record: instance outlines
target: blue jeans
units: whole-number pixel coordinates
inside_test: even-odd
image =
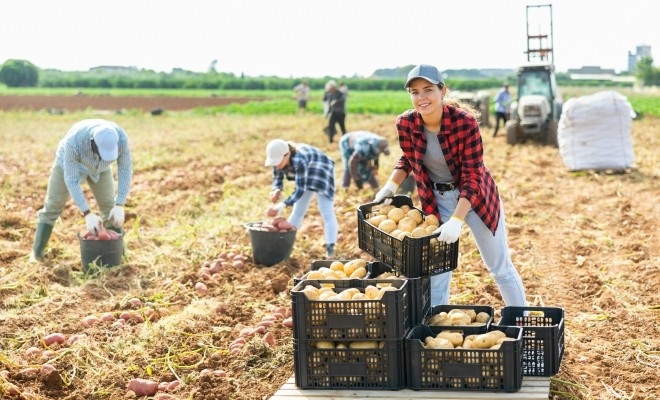
[[[301,226],[312,199],[316,195],[318,204],[318,208],[323,220],[324,228],[325,244],[336,244],[338,235],[338,225],[336,215],[334,209],[334,199],[321,195],[314,191],[307,190],[303,194],[294,204],[288,221],[298,229]]]
[[[504,209],[500,199],[501,205],[499,223],[494,235],[474,211],[470,210],[466,216],[465,223],[470,229],[482,259],[498,287],[506,306],[526,306],[525,290],[520,277],[512,262],[509,252]],[[450,284],[452,271],[431,277],[431,305],[449,304]],[[443,221],[449,220],[455,209],[458,201],[459,189],[442,193],[434,190],[437,204]]]

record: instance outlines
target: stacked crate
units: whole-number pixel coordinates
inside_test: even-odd
[[[457,267],[458,261],[458,242],[447,244],[437,240],[438,234],[415,238],[411,237],[406,237],[400,240],[370,224],[367,219],[377,214],[381,204],[375,203],[368,203],[358,207],[358,236],[359,248],[372,256],[381,263],[372,265],[372,276],[377,276],[388,271],[409,280],[409,289],[411,296],[411,322],[413,326],[422,323],[430,308],[430,276],[451,271]],[[411,197],[404,195],[393,196],[390,204],[396,207],[401,207],[405,205],[415,209]]]
[[[505,327],[510,326],[522,327],[523,331],[522,336],[523,343],[522,348],[523,376],[540,376],[547,377],[558,374],[564,352],[564,309],[557,307],[521,307],[507,306],[502,309],[501,318],[497,325]]]
[[[294,325],[294,361],[296,386],[305,389],[382,389],[397,390],[405,387],[405,369],[401,368],[404,361],[404,337],[410,327],[408,315],[408,281],[400,279],[363,279],[317,280],[306,279],[299,282],[292,290],[292,309]],[[315,295],[321,290],[332,290],[343,298],[321,300]],[[367,291],[380,287],[380,296],[372,299],[365,298]],[[349,298],[348,293],[359,293],[365,295],[356,300]]]

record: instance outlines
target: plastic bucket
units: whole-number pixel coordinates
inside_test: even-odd
[[[271,266],[289,257],[292,251],[297,231],[295,230],[287,232],[273,232],[263,231],[253,227],[257,222],[244,224],[250,235],[253,254],[253,259],[255,263],[267,266]]]
[[[119,239],[111,240],[86,240],[78,233],[81,255],[81,263],[83,271],[86,272],[90,269],[90,265],[94,265],[99,268],[116,266],[121,264],[124,253],[124,242],[122,233]]]

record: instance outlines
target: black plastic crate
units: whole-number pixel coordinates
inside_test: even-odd
[[[303,389],[347,389],[396,390],[405,388],[404,349],[404,338],[399,339],[379,341],[377,347],[370,349],[355,349],[347,348],[351,341],[342,341],[344,348],[317,348],[315,340],[294,340],[294,356],[295,382],[297,386]]]
[[[345,280],[306,280],[302,281],[292,289],[292,311],[294,339],[335,340],[371,340],[402,339],[410,325],[408,314],[409,304],[408,281],[400,279],[349,279]],[[338,293],[350,288],[356,288],[363,293],[365,288],[370,285],[376,286],[390,283],[396,290],[386,291],[380,300],[310,300],[302,290],[309,284],[317,288],[330,285],[334,286],[334,291]]]
[[[458,241],[448,244],[437,240],[438,234],[417,238],[406,237],[400,240],[370,224],[366,221],[374,214],[372,210],[383,203],[368,203],[358,207],[357,213],[358,219],[358,240],[359,248],[377,259],[390,265],[397,270],[399,274],[409,278],[427,277],[456,269],[458,261]],[[392,196],[392,205],[399,207],[406,205],[414,209],[412,200],[409,196],[403,195]]]
[[[429,313],[431,306],[430,295],[430,277],[421,277],[417,278],[400,278],[408,280],[409,307],[410,326],[422,324],[424,317]],[[376,279],[380,275],[387,272],[397,273],[394,268],[382,262],[373,262],[369,265],[368,272],[368,278]]]
[[[428,325],[418,325],[410,330],[405,339],[406,352],[407,387],[414,390],[490,391],[499,392],[514,392],[520,390],[522,383],[522,328],[514,327],[499,327],[492,324],[488,331],[499,330],[514,340],[503,342],[498,350],[482,349],[426,349],[423,344],[426,337],[436,335]]]
[[[498,325],[523,327],[523,375],[530,376],[551,376],[558,373],[564,353],[564,309],[556,307],[523,307],[505,306],[502,310]]]
[[[432,307],[423,322],[424,325],[428,325],[436,334],[441,330],[449,329],[462,332],[466,335],[483,333],[488,331],[488,329],[493,322],[494,314],[494,309],[492,306],[478,305],[455,305],[450,304],[446,305],[437,305]],[[468,310],[474,310],[476,314],[483,312],[487,313],[490,317],[488,321],[485,325],[460,325],[442,326],[430,325],[430,321],[432,317],[442,312],[449,312],[453,309]]]
[[[293,277],[294,286],[298,284],[302,280],[308,279],[309,272],[314,271],[320,270],[322,268],[329,268],[334,262],[338,261],[345,264],[353,260],[315,260],[311,262],[310,271],[306,272],[302,277],[298,278]],[[367,261],[366,267],[367,273],[368,273],[371,262]],[[346,279],[351,279],[350,277]],[[367,275],[365,278],[369,276]]]

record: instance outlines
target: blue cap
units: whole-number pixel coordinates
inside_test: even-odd
[[[436,67],[431,65],[422,64],[415,67],[409,72],[407,80],[404,88],[408,88],[411,82],[415,79],[420,78],[424,79],[433,84],[444,84],[444,80],[440,72]]]

